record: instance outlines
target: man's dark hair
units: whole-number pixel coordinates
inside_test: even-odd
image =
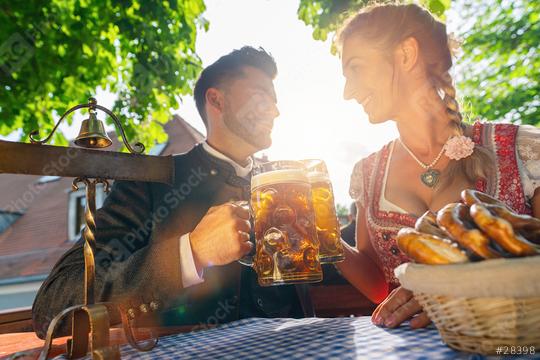
[[[206,93],[209,88],[221,86],[226,81],[235,78],[243,76],[243,67],[250,66],[258,69],[266,74],[273,80],[277,73],[277,67],[274,58],[262,48],[257,49],[249,46],[245,46],[240,49],[235,50],[228,54],[221,57],[215,62],[207,67],[201,72],[200,76],[195,85],[194,96],[198,111],[205,125],[208,126],[205,108],[206,102]]]

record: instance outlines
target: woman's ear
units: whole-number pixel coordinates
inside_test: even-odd
[[[396,64],[401,67],[402,70],[407,72],[414,68],[418,61],[419,52],[419,48],[417,40],[413,37],[408,37],[399,44],[396,49],[395,54],[397,58]]]

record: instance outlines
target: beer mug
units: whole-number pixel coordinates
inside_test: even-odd
[[[344,252],[341,240],[340,224],[336,214],[335,204],[333,191],[326,165],[323,160],[313,159],[308,160],[303,160],[302,163],[306,166],[307,176],[311,186],[312,199],[315,216],[316,229],[320,246],[319,254],[321,263],[336,263],[344,260]]]
[[[263,286],[302,283],[317,282],[322,280],[322,271],[319,259],[319,247],[311,198],[310,186],[303,164],[297,161],[276,161],[267,163],[254,168],[251,183],[251,209],[254,222],[255,244],[255,254],[251,263],[244,258],[240,263],[252,266],[257,273],[259,284]]]

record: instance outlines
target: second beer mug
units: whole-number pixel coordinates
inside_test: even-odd
[[[254,169],[252,180],[251,208],[254,219],[254,229],[256,241],[256,251],[253,266],[258,275],[259,285],[264,286],[322,281],[322,272],[319,260],[319,243],[317,237],[309,184],[303,163],[295,161],[274,161],[259,166]]]
[[[336,263],[344,260],[344,252],[341,240],[340,224],[336,214],[333,191],[328,172],[324,161],[315,159],[301,161],[306,166],[308,179],[311,185],[313,206],[315,214],[317,234],[320,245],[320,263]]]

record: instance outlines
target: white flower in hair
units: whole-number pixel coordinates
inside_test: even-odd
[[[445,155],[449,158],[455,160],[459,160],[467,157],[473,154],[475,144],[472,139],[463,135],[455,136],[449,139],[444,146],[445,150]]]

